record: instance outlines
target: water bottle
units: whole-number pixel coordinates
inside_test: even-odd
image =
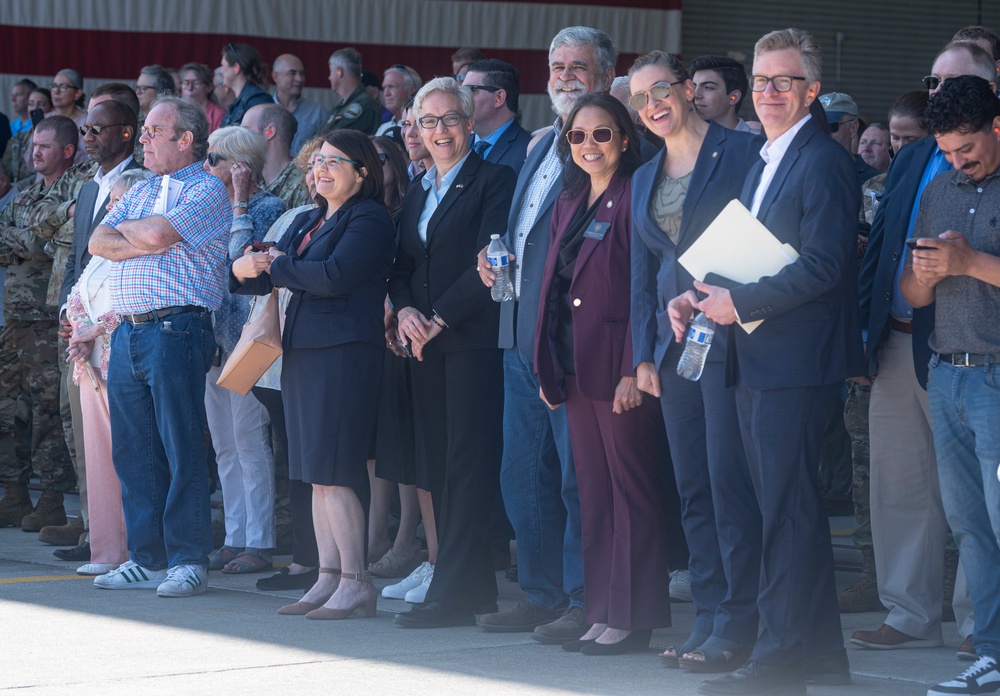
[[[487,250],[487,257],[492,270],[496,277],[495,281],[491,289],[492,300],[499,302],[514,300],[514,289],[512,280],[510,263],[508,251],[505,245],[501,242],[499,234],[493,234]]]
[[[713,321],[707,318],[703,312],[699,312],[693,319],[688,328],[685,347],[676,369],[678,375],[695,382],[701,377],[707,357],[715,332],[715,325]]]

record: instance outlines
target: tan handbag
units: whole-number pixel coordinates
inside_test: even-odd
[[[261,377],[282,353],[279,304],[276,289],[267,297],[259,314],[253,318],[254,307],[258,299],[255,295],[246,323],[243,328],[240,339],[224,365],[217,384],[236,393],[246,396]]]

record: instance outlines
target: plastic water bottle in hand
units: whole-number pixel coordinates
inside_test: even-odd
[[[707,318],[703,312],[699,312],[690,323],[686,336],[686,345],[677,366],[677,374],[691,381],[696,381],[701,377],[715,332],[715,325],[713,321]]]
[[[487,250],[487,257],[492,270],[496,277],[495,281],[491,289],[492,300],[499,302],[514,300],[514,290],[511,273],[509,254],[507,249],[500,239],[498,234],[493,234]]]

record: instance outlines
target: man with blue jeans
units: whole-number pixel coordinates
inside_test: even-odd
[[[975,614],[974,646],[979,658],[966,672],[929,690],[928,696],[995,693],[1000,691],[1000,583],[996,571],[1000,564],[1000,483],[997,468],[1000,457],[1000,431],[997,427],[1000,397],[1000,325],[996,321],[1000,300],[1000,105],[989,82],[979,77],[965,76],[947,79],[930,101],[927,112],[928,129],[954,170],[939,175],[924,189],[913,237],[917,238],[899,285],[904,297],[914,308],[934,304],[935,327],[928,341],[932,352],[927,393],[944,511],[957,542]]]
[[[185,597],[207,590],[207,553],[212,550],[208,473],[203,443],[205,377],[215,345],[209,311],[219,309],[226,286],[228,236],[233,217],[224,184],[201,168],[207,149],[208,123],[198,107],[173,97],[163,97],[153,105],[141,129],[145,166],[158,176],[133,187],[93,233],[88,251],[114,261],[109,281],[113,308],[122,321],[112,337],[108,382],[114,465],[121,483],[130,560],[94,581],[102,589],[156,588],[160,597]]]

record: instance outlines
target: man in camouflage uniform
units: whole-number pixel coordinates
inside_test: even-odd
[[[263,175],[265,184],[263,190],[285,200],[287,210],[310,203],[303,182],[303,175],[290,157],[290,145],[297,131],[298,124],[294,116],[278,104],[262,104],[250,108],[243,117],[241,125],[261,135],[266,145],[266,157]]]
[[[334,108],[324,126],[320,129],[320,133],[325,133],[335,129],[354,129],[374,136],[381,123],[381,109],[366,91],[361,81],[361,55],[353,48],[343,48],[333,53],[329,60],[330,71],[329,80],[332,88],[342,99],[341,103]]]
[[[43,248],[48,239],[41,236],[35,208],[52,186],[65,186],[58,181],[73,163],[79,134],[76,124],[66,117],[51,116],[35,128],[32,147],[34,168],[43,178],[25,190],[0,214],[0,263],[8,267],[3,300],[5,324],[0,334],[0,479],[3,483],[4,497],[0,501],[0,526],[21,526],[24,531],[38,531],[42,526],[66,524],[63,495],[75,487],[75,474],[59,422],[59,378],[57,342],[58,323],[56,309],[46,303],[53,262]],[[34,466],[44,490],[37,506],[32,510],[27,485]]]

